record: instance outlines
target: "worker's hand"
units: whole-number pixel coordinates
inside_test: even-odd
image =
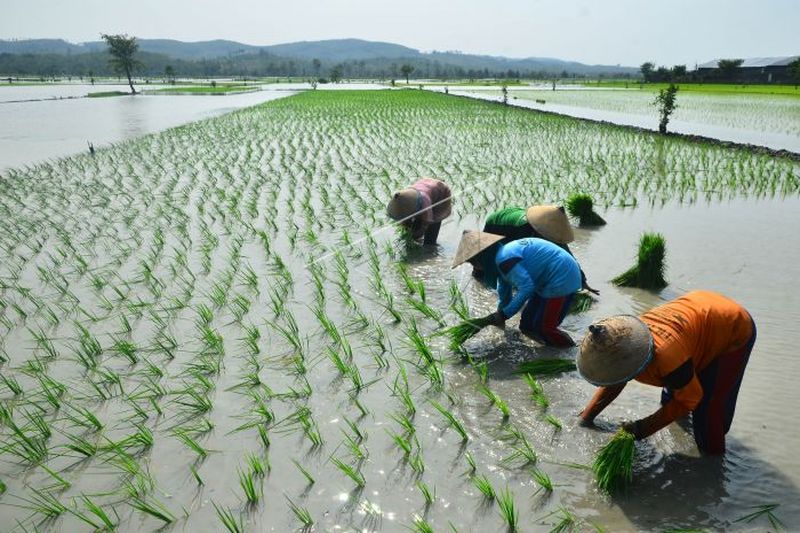
[[[594,420],[584,417],[582,412],[578,414],[579,421],[578,424],[580,427],[589,428],[595,428]]]
[[[587,285],[586,284],[585,289],[588,291],[596,295],[600,295],[600,291],[591,287]]]
[[[630,433],[634,436],[636,440],[640,440],[642,438],[641,429],[641,424],[637,421],[622,421],[621,428]]]
[[[499,310],[486,316],[485,319],[489,321],[491,325],[500,329],[505,329],[505,324],[506,318],[502,312]]]

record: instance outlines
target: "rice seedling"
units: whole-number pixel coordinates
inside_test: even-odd
[[[308,484],[312,485],[315,483],[315,479],[300,463],[293,459],[291,460],[297,468],[306,479]]]
[[[594,211],[593,201],[591,196],[587,194],[582,194],[578,193],[570,196],[566,202],[566,208],[569,215],[579,220],[579,225],[583,227],[590,226],[600,226],[606,224],[605,220]]]
[[[478,489],[485,499],[490,501],[494,500],[496,496],[495,491],[488,478],[484,475],[477,475],[472,477],[472,482],[474,486]]]
[[[302,530],[308,530],[313,526],[314,522],[309,512],[306,508],[300,507],[293,502],[288,496],[285,496],[289,504],[290,508],[292,512],[302,525]]]
[[[32,489],[32,495],[28,498],[22,498],[28,505],[23,506],[34,512],[41,515],[45,518],[55,518],[70,510],[70,509],[60,502],[59,499],[48,492],[36,489]]]
[[[188,448],[196,454],[200,458],[205,458],[208,454],[208,450],[201,445],[183,429],[177,429],[173,431],[174,436],[184,444]]]
[[[432,490],[427,484],[420,480],[416,483],[417,487],[420,491],[423,497],[424,503],[426,508],[433,504],[436,498],[435,493],[435,488]]]
[[[262,487],[261,482],[257,480],[258,474],[251,470],[246,471],[238,470],[239,484],[244,494],[247,505],[253,505],[257,504],[261,497],[262,493]]]
[[[138,495],[134,495],[126,500],[126,503],[137,510],[159,520],[165,524],[169,524],[175,521],[175,517],[164,504],[157,500],[150,501],[143,497]]]
[[[366,482],[365,478],[358,468],[349,465],[334,457],[331,457],[331,462],[360,488],[365,486]]]
[[[102,507],[101,507],[84,494],[82,494],[80,499],[88,512],[101,521],[98,523],[88,517],[84,514],[73,510],[69,510],[72,514],[94,528],[95,531],[100,531],[104,530],[109,531],[116,531],[116,522],[111,519]],[[119,517],[117,515],[117,521],[119,521]]]
[[[659,233],[644,233],[640,240],[636,264],[624,273],[614,278],[612,282],[618,286],[633,287],[658,290],[663,288],[668,284],[664,277],[666,251],[665,238]]]
[[[610,493],[626,488],[632,479],[632,468],[635,455],[635,439],[633,435],[621,428],[604,446],[599,449],[595,456],[592,468],[598,485],[602,491]]]
[[[474,458],[471,452],[467,451],[465,455],[465,459],[467,463],[469,468],[466,475],[472,476],[477,470],[477,466]]]
[[[549,400],[545,394],[541,383],[537,381],[533,374],[525,373],[523,377],[531,390],[531,398],[543,408],[547,408],[549,405]]]
[[[549,414],[545,416],[545,420],[550,424],[558,431],[562,429],[562,424],[560,420],[552,415]]]
[[[480,318],[470,318],[456,325],[442,331],[441,334],[449,338],[451,350],[458,352],[462,349],[463,344],[487,326],[491,325],[492,321],[489,317],[484,317]]]
[[[535,468],[532,472],[532,475],[537,484],[540,486],[540,490],[543,490],[548,493],[553,491],[554,486],[550,477],[547,473],[543,471]]]
[[[503,519],[509,531],[517,531],[518,527],[519,514],[514,501],[513,494],[507,487],[506,489],[497,494],[496,500],[499,508],[500,515]]]
[[[566,372],[570,372],[576,370],[576,366],[574,362],[570,360],[555,358],[543,358],[524,362],[519,364],[515,372],[518,373],[528,374],[534,376],[542,376],[553,375]]]
[[[462,442],[466,442],[469,438],[469,437],[464,427],[461,423],[451,412],[435,401],[431,401],[430,403],[445,419],[448,423],[448,427],[452,428],[461,436]]]
[[[503,414],[503,420],[508,419],[510,415],[510,411],[505,401],[501,398],[493,391],[485,385],[481,385],[478,390],[488,399],[489,399],[492,405],[498,408],[498,410]]]
[[[237,518],[230,509],[224,509],[220,507],[214,502],[212,500],[212,504],[219,519],[225,529],[230,533],[244,533],[245,529],[241,515]]]
[[[412,445],[411,440],[407,437],[387,430],[387,433],[391,438],[397,447],[401,449],[404,453],[404,457],[408,457],[412,451]]]
[[[773,511],[778,508],[781,504],[771,503],[749,507],[750,509],[754,509],[754,511],[734,520],[734,522],[744,522],[749,524],[763,516],[766,517],[772,528],[776,531],[780,531],[785,529],[785,524],[775,515]]]
[[[416,533],[434,533],[435,531],[433,527],[422,517],[416,515],[413,520],[412,525],[409,529]]]
[[[566,533],[574,531],[580,527],[580,521],[576,515],[563,506],[560,506],[556,512],[560,518],[559,522],[554,523],[550,533]]]
[[[205,484],[204,481],[201,476],[200,476],[196,466],[194,464],[190,464],[189,466],[190,470],[191,473],[198,485],[198,486],[202,486]]]

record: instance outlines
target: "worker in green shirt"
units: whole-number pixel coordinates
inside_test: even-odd
[[[509,207],[494,212],[489,215],[483,228],[483,232],[501,235],[505,238],[500,242],[504,244],[523,238],[540,238],[551,242],[557,245],[574,257],[568,245],[574,238],[573,231],[563,207],[548,205],[532,206],[526,209],[518,207]],[[581,268],[581,276],[582,288],[596,294],[600,293],[587,284],[585,274]]]

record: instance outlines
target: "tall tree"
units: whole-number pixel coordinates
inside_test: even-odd
[[[717,65],[720,78],[726,81],[736,81],[740,68],[743,63],[743,59],[720,59]]]
[[[330,74],[330,79],[332,83],[337,83],[341,80],[343,73],[343,68],[341,64],[338,64],[331,69]]]
[[[114,35],[102,34],[102,39],[106,41],[111,58],[109,62],[115,71],[126,75],[132,94],[137,93],[132,82],[132,73],[143,65],[134,57],[138,49],[138,44],[135,37],[130,37],[125,34],[118,34]]]
[[[663,134],[667,134],[667,126],[671,115],[676,107],[676,95],[678,91],[678,86],[671,84],[665,89],[661,89],[654,102],[653,103],[658,109],[660,118],[659,127],[659,132]]]
[[[173,84],[175,83],[175,68],[170,65],[166,65],[164,70],[164,74],[166,78],[168,83]]]
[[[794,82],[795,88],[797,88],[800,83],[800,57],[792,62],[788,66],[790,75]]]
[[[409,78],[410,74],[416,69],[414,67],[408,64],[403,64],[400,70],[402,74],[405,77],[407,85],[409,82]]]
[[[639,67],[645,82],[649,82],[651,80],[653,72],[655,68],[655,64],[651,62],[645,62]]]

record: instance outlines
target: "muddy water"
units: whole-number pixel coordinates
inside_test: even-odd
[[[787,150],[800,153],[800,136],[797,131],[798,119],[800,115],[800,100],[791,97],[755,95],[710,95],[685,93],[678,97],[678,109],[668,125],[671,132],[704,136],[725,141],[762,146],[778,150]],[[657,130],[659,120],[651,103],[655,93],[630,90],[587,90],[531,91],[524,89],[509,88],[509,103],[514,106],[553,112],[569,116]],[[452,94],[496,101],[503,99],[498,90],[450,90]],[[772,123],[754,109],[754,105],[766,113],[772,113]],[[785,111],[776,113],[771,109],[779,107]],[[708,108],[714,108],[714,113],[710,114]],[[541,104],[537,99],[546,101]]]
[[[0,103],[0,170],[34,164],[48,159],[61,157],[87,150],[87,141],[91,141],[97,149],[113,143],[246,107],[291,95],[292,91],[264,91],[253,93],[208,97],[152,95],[32,101],[15,103]],[[14,91],[13,99],[47,98],[52,94],[80,96],[86,94],[86,86],[61,86],[8,88],[0,91],[0,97],[6,97],[8,92]],[[106,86],[94,86],[94,90],[115,90]]]
[[[602,212],[609,224],[600,230],[577,230],[573,249],[593,286],[602,290],[599,302],[586,314],[568,317],[563,326],[578,339],[592,319],[615,313],[638,313],[691,289],[717,290],[741,302],[755,318],[759,333],[739,397],[735,421],[727,439],[729,452],[724,459],[699,458],[692,438],[677,423],[640,444],[632,496],[607,499],[597,494],[586,473],[562,467],[548,470],[558,487],[556,497],[611,530],[650,529],[684,526],[737,529],[745,526],[731,522],[749,506],[781,502],[779,516],[790,526],[800,527],[800,461],[796,452],[800,430],[793,422],[800,395],[795,380],[800,373],[796,347],[800,344],[800,293],[793,285],[800,276],[800,253],[795,232],[800,225],[800,202],[796,198],[780,201],[738,201],[715,205],[673,206]],[[554,356],[554,351],[530,346],[508,331],[483,333],[472,344],[472,349],[490,359],[491,386],[523,417],[525,429],[545,440],[552,431],[543,425],[527,398],[527,387],[520,379],[507,375],[507,360],[537,355]],[[576,427],[574,417],[594,389],[574,375],[544,382],[552,403],[550,410],[564,421],[564,431],[552,440],[551,460],[586,463],[608,434]],[[616,288],[605,281],[630,267],[638,238],[642,231],[660,231],[668,242],[668,287],[660,293]],[[616,402],[602,414],[604,429],[612,431],[620,420],[645,416],[657,408],[659,390],[633,382]],[[472,372],[453,369],[463,377],[464,414],[490,441],[497,428],[496,418],[486,416],[486,400],[475,393]],[[451,256],[460,229],[476,225],[472,220],[447,225],[443,253]],[[484,289],[472,290],[475,306],[488,312],[495,301]],[[487,445],[486,456],[494,457],[491,445]],[[438,266],[445,269],[447,261],[443,258]],[[457,271],[467,284],[466,272]]]

